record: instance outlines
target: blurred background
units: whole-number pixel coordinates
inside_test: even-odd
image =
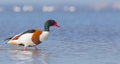
[[[1,0],[0,3],[0,40],[1,40],[0,44],[0,48],[2,49],[0,54],[2,58],[0,63],[4,63],[5,64],[9,63],[14,64],[27,64],[25,63],[32,64],[39,64],[37,63],[46,64],[96,64],[120,64],[119,59],[120,61],[120,54],[119,56],[120,50],[120,43],[119,45],[120,39],[120,0]],[[25,52],[20,50],[18,50],[23,48],[10,45],[6,45],[7,41],[4,41],[4,39],[17,34],[21,32],[23,32],[29,29],[34,29],[32,28],[40,29],[44,30],[44,22],[48,20],[48,19],[52,19],[56,20],[61,27],[62,28],[58,29],[52,27],[50,33],[51,31],[51,34],[48,40],[38,46],[38,48],[41,50],[36,52],[35,53],[34,49]],[[2,50],[4,49],[10,49],[8,50]],[[15,49],[15,50],[11,50],[11,49]]]
[[[120,1],[118,0],[90,0],[92,1],[84,0],[64,0],[57,0],[59,1],[53,0],[33,0],[35,1],[31,0],[5,0],[0,2],[0,21],[1,33],[5,35],[0,35],[3,36],[8,36],[8,33],[12,33],[12,36],[15,33],[21,32],[22,30],[34,28],[43,28],[44,22],[49,19],[53,19],[59,22],[62,27],[67,28],[66,26],[69,26],[71,28],[77,28],[84,27],[81,25],[91,25],[91,27],[98,26],[98,24],[101,28],[101,25],[108,26],[110,27],[111,26],[116,28],[116,26],[118,27],[120,23],[119,21],[120,11]],[[6,27],[7,31],[5,29]],[[16,31],[13,30],[15,29]]]

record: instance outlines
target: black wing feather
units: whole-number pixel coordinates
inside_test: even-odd
[[[28,33],[34,33],[35,31],[35,29],[32,29],[28,30],[20,34],[21,35]]]

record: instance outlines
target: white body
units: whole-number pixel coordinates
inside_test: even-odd
[[[17,39],[19,40],[13,40],[11,39],[8,43],[12,42],[16,42],[18,44],[24,44],[26,46],[33,46],[37,45],[33,43],[32,38],[33,33],[27,33],[22,35]],[[47,31],[43,31],[41,35],[40,34],[39,39],[41,42],[46,40],[48,38],[49,34],[49,32]]]

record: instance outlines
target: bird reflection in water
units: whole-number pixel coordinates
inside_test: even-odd
[[[48,64],[48,53],[44,51],[36,50],[29,50],[25,51],[21,50],[11,50],[8,52],[12,55],[10,57],[13,62],[14,60],[16,64]]]

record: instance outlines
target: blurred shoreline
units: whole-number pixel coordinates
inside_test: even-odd
[[[71,13],[76,12],[86,12],[84,11],[89,12],[106,12],[104,11],[111,12],[120,12],[120,7],[119,3],[114,3],[112,4],[90,4],[92,5],[88,4],[87,5],[83,4],[85,5],[80,4],[82,5],[75,4],[77,5],[73,4],[57,4],[59,5],[55,4],[47,4],[45,5],[46,4],[42,5],[35,4],[37,5],[33,4],[14,4],[0,5],[0,14],[2,12],[6,12],[10,11],[15,12],[32,12],[36,11],[41,12],[73,12]]]

